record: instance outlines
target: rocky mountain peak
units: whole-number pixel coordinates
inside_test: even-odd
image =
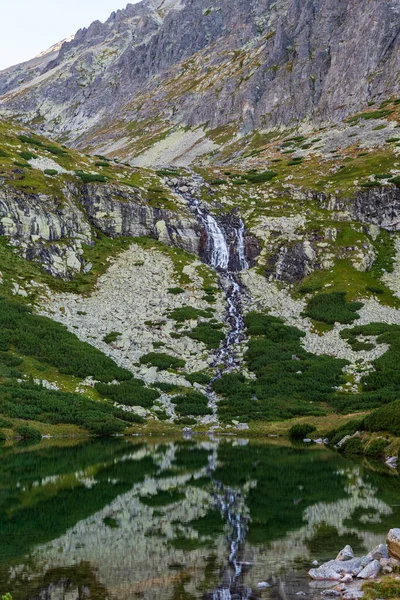
[[[192,131],[183,145],[191,149],[196,146],[195,156],[215,148],[213,132],[223,129],[230,140],[257,130],[270,130],[277,127],[298,128],[339,122],[374,102],[380,102],[398,92],[400,67],[399,36],[400,26],[398,2],[394,0],[344,0],[335,3],[330,0],[211,0],[205,5],[204,0],[145,0],[112,13],[105,23],[97,21],[79,32],[45,63],[25,63],[0,74],[0,116],[23,115],[24,122],[37,128],[43,133],[77,146],[132,159],[168,138],[167,147],[173,145],[182,131]]]

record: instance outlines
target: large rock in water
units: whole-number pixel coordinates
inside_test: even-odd
[[[388,547],[389,551],[389,555],[397,559],[400,559],[400,528],[394,528],[389,531],[386,540]]]

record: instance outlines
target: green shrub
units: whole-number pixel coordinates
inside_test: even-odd
[[[47,175],[52,176],[56,176],[58,173],[58,171],[54,169],[45,169],[44,172]]]
[[[142,356],[140,359],[140,364],[149,365],[156,367],[159,370],[176,369],[185,367],[185,361],[164,353],[156,353],[152,352]]]
[[[28,308],[18,303],[4,298],[0,298],[0,333],[2,345],[6,344],[8,348],[13,347],[17,353],[27,356],[31,356],[42,362],[49,364],[57,368],[61,373],[75,376],[83,379],[89,376],[103,382],[108,382],[116,379],[120,381],[130,379],[133,375],[128,371],[117,366],[111,359],[89,344],[81,341],[64,326],[46,317],[33,314]]]
[[[346,293],[342,292],[335,292],[330,294],[319,294],[313,297],[308,303],[304,315],[315,320],[331,324],[338,322],[344,324],[349,324],[360,317],[356,311],[362,308],[363,304],[359,302],[346,302]]]
[[[117,385],[110,385],[99,383],[95,383],[95,388],[102,396],[110,399],[120,404],[131,406],[141,406],[145,408],[150,408],[159,397],[159,393],[152,389],[146,388],[141,380],[133,379]]]
[[[0,158],[8,158],[9,156],[9,154],[5,151],[1,149],[0,150]]]
[[[20,157],[27,161],[38,157],[36,155],[30,152],[26,151],[23,151],[18,153]]]
[[[212,185],[217,186],[222,185],[226,183],[226,180],[222,179],[214,179],[210,181],[210,185]]]
[[[385,431],[397,436],[400,436],[400,400],[395,401],[377,409],[365,417],[364,421],[366,430],[374,432]]]
[[[102,183],[107,182],[107,177],[102,175],[86,173],[79,171],[75,174],[85,183],[89,183],[98,182]]]
[[[265,172],[257,173],[250,173],[246,175],[243,175],[243,178],[252,183],[262,183],[271,181],[273,178],[277,177],[277,173],[274,171],[263,171]]]
[[[21,142],[26,143],[31,145],[42,146],[43,146],[43,143],[39,140],[30,136],[23,135],[19,135],[18,138]]]
[[[376,110],[378,111],[373,111],[364,113],[360,113],[349,118],[347,122],[353,122],[359,119],[363,119],[367,120],[374,119],[380,119],[385,117],[391,114],[393,112],[390,110]]]
[[[49,390],[36,385],[12,383],[0,385],[0,413],[11,418],[43,422],[53,424],[71,424],[81,426],[98,435],[107,435],[120,432],[132,422],[143,422],[142,418],[117,408],[106,402],[93,401],[81,395]]]
[[[177,308],[173,310],[169,313],[169,317],[179,323],[182,323],[188,320],[194,320],[200,317],[206,318],[210,318],[210,312],[203,310],[194,308],[190,306],[182,306],[184,307]]]
[[[185,379],[191,383],[197,383],[203,385],[207,385],[210,383],[211,377],[201,372],[196,372],[198,373],[193,373],[185,375]]]
[[[356,437],[348,440],[340,447],[339,451],[346,454],[361,455],[364,453],[364,449],[363,444],[360,438]]]
[[[373,362],[374,370],[362,378],[362,393],[352,396],[347,394],[348,398],[338,396],[334,403],[339,410],[350,412],[356,410],[364,410],[381,406],[397,400],[400,395],[400,371],[398,367],[400,363],[400,326],[381,323],[372,323],[368,325],[360,326],[340,332],[343,339],[353,339],[361,335],[367,337],[372,336],[376,337],[376,344],[386,344],[390,347],[385,353]]]
[[[366,290],[374,294],[379,295],[384,294],[384,289],[376,286],[368,286],[367,285]]]
[[[316,431],[316,426],[308,423],[304,423],[300,424],[296,424],[292,426],[289,430],[289,437],[296,440],[303,439],[309,436],[310,433]]]
[[[372,441],[365,449],[365,454],[372,457],[377,458],[383,458],[385,455],[385,449],[388,445],[388,440],[381,438],[379,438]]]
[[[199,416],[212,415],[212,410],[208,406],[208,398],[202,394],[197,392],[191,392],[184,395],[176,396],[171,399],[172,403],[176,405],[176,412],[181,416],[193,416],[191,417]]]
[[[392,273],[394,270],[394,262],[396,253],[395,242],[395,237],[387,231],[382,230],[374,242],[374,246],[376,254],[376,257],[371,269],[371,273],[377,278],[380,278],[384,272]]]
[[[45,150],[57,156],[62,156],[67,154],[66,150],[63,149],[56,146],[52,145],[41,144],[41,147]]]
[[[0,417],[0,428],[4,428],[8,429],[13,427],[12,423],[9,421]]]
[[[338,427],[327,432],[326,436],[329,440],[329,443],[334,446],[346,436],[348,435],[352,435],[357,432],[364,429],[364,421],[357,419],[353,419]]]
[[[315,356],[305,351],[300,342],[305,334],[296,328],[285,325],[282,320],[272,316],[254,312],[248,314],[245,319],[248,334],[250,338],[245,359],[246,365],[256,376],[256,380],[248,380],[242,375],[233,373],[224,375],[212,383],[212,389],[223,397],[218,406],[220,418],[224,421],[239,418],[244,421],[251,420],[268,420],[289,419],[296,416],[321,415],[325,413],[319,402],[329,402],[334,394],[333,387],[339,385],[343,380],[342,368],[347,362],[325,356]]]
[[[185,293],[185,291],[183,288],[179,287],[173,287],[168,289],[168,293],[174,295],[179,295]]]
[[[191,338],[200,342],[204,343],[208,349],[217,349],[225,338],[225,334],[220,331],[223,325],[219,324],[210,323],[206,322],[207,323],[200,323],[187,335]]]
[[[108,167],[109,165],[109,163],[108,162],[100,161],[99,162],[95,162],[95,166],[98,167]]]
[[[15,428],[16,433],[24,440],[30,440],[35,441],[40,440],[42,436],[41,435],[40,431],[35,428],[29,426],[23,425],[22,425]]]
[[[0,443],[4,443],[2,442],[6,441],[7,437],[4,432],[0,431]]]
[[[108,344],[110,344],[114,342],[118,339],[118,337],[122,335],[120,332],[118,332],[112,331],[103,337],[103,341]]]

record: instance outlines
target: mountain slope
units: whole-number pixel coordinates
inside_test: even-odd
[[[87,29],[79,31],[71,42],[63,44],[57,57],[41,69],[41,73],[32,79],[29,68],[17,67],[0,74],[1,112],[6,115],[16,115],[48,134],[80,147],[101,148],[103,152],[131,158],[173,133],[174,155],[189,154],[189,163],[199,155],[213,150],[215,133],[223,129],[226,139],[254,130],[340,120],[373,102],[378,102],[399,91],[399,52],[400,10],[395,0],[343,0],[334,3],[330,0],[264,0],[253,2],[246,0],[211,0],[205,5],[203,0],[177,0],[166,3],[159,0],[145,1],[112,14],[106,23],[95,22]]]

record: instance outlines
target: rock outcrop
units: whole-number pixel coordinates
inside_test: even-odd
[[[67,184],[60,198],[42,194],[31,194],[5,186],[0,187],[0,235],[11,238],[12,243],[25,258],[39,261],[51,275],[67,278],[91,266],[84,262],[82,245],[92,245],[96,230],[111,237],[124,236],[133,237],[148,236],[157,239],[165,244],[176,246],[197,255],[201,253],[201,240],[204,233],[199,225],[184,206],[177,212],[159,209],[149,205],[141,192],[122,185],[110,184],[89,184],[83,185]]]

